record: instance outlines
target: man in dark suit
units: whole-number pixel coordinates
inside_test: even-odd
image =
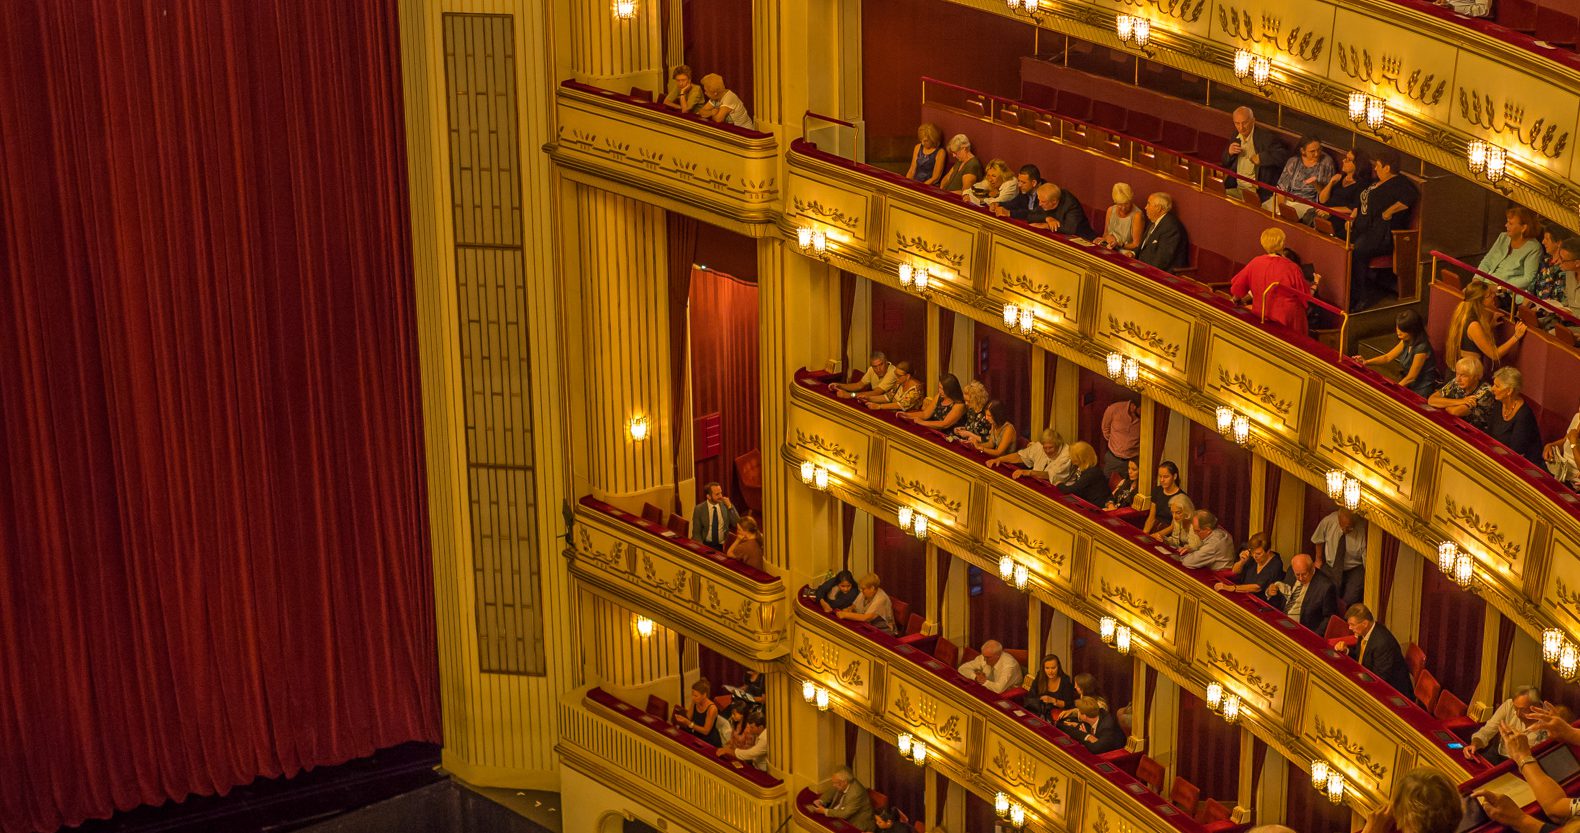
[[[1020,195],[1005,203],[991,205],[990,210],[998,216],[1024,220],[1027,214],[1038,207],[1036,191],[1043,183],[1039,167],[1027,163],[1020,168],[1016,180]]]
[[[1235,110],[1232,117],[1236,133],[1223,156],[1222,165],[1246,178],[1265,183],[1277,183],[1289,156],[1289,149],[1277,135],[1266,129],[1259,129],[1253,113],[1249,107],[1241,107]],[[1241,185],[1232,177],[1225,180],[1226,189],[1254,187],[1249,183]],[[1259,199],[1264,201],[1272,196],[1271,190],[1257,188]]]
[[[1042,226],[1056,233],[1078,237],[1090,240],[1096,237],[1082,205],[1074,195],[1053,183],[1044,183],[1035,190],[1039,208],[1026,214],[1025,221],[1033,225]]]
[[[1078,721],[1073,729],[1067,731],[1089,751],[1095,754],[1101,754],[1125,747],[1126,738],[1115,717],[1101,706],[1099,701],[1092,697],[1083,697],[1076,700],[1075,707],[1078,717]]]
[[[854,779],[849,769],[841,768],[831,776],[829,789],[813,802],[813,810],[827,817],[843,819],[862,831],[875,831],[875,821],[870,798],[867,788]]]
[[[715,549],[722,550],[724,542],[739,520],[739,516],[730,499],[724,495],[721,485],[716,482],[709,482],[704,489],[704,500],[694,508],[690,532],[691,537]]]
[[[1357,604],[1350,607],[1346,613],[1346,618],[1352,633],[1358,640],[1354,650],[1357,661],[1372,674],[1386,682],[1408,698],[1413,696],[1413,684],[1400,644],[1387,628],[1376,623],[1373,614],[1365,605]],[[1334,643],[1334,649],[1343,652],[1349,647],[1341,640]]]
[[[1158,269],[1171,272],[1189,266],[1189,241],[1187,232],[1182,223],[1174,213],[1172,197],[1164,192],[1157,192],[1148,197],[1145,210],[1149,225],[1138,248],[1124,253]]]
[[[1290,561],[1295,580],[1293,583],[1277,582],[1269,586],[1267,593],[1270,601],[1276,605],[1280,605],[1286,614],[1313,632],[1324,635],[1329,619],[1338,614],[1334,588],[1328,576],[1316,569],[1314,560],[1310,554],[1297,554]]]

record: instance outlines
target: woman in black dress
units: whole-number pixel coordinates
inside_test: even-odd
[[[1493,410],[1488,427],[1488,434],[1538,467],[1543,466],[1542,451],[1543,445],[1535,416],[1522,395],[1523,387],[1523,376],[1517,368],[1506,366],[1497,370],[1493,377],[1492,392],[1498,404]]]
[[[1072,679],[1062,668],[1062,662],[1056,654],[1048,654],[1042,658],[1042,665],[1024,699],[1025,708],[1043,718],[1048,719],[1060,712],[1073,706],[1077,694]]]
[[[720,715],[718,707],[711,699],[711,685],[705,677],[696,681],[691,688],[690,714],[677,714],[675,722],[692,734],[715,748],[722,745],[718,723]]]

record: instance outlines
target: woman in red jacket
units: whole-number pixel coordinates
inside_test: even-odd
[[[1275,227],[1263,231],[1259,240],[1266,254],[1253,259],[1232,280],[1229,293],[1238,300],[1249,300],[1252,311],[1267,320],[1273,321],[1303,335],[1307,333],[1306,314],[1306,299],[1311,292],[1300,266],[1282,255],[1287,237],[1282,230]],[[1281,289],[1269,289],[1276,285],[1286,287]]]

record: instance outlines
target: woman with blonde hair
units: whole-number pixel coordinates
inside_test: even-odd
[[[1144,212],[1135,206],[1132,187],[1127,183],[1119,182],[1114,185],[1111,193],[1113,204],[1107,209],[1104,232],[1098,243],[1108,248],[1115,249],[1135,250],[1139,248],[1144,228]]]
[[[1072,472],[1069,479],[1058,487],[1061,492],[1079,497],[1095,507],[1102,507],[1111,499],[1111,493],[1107,486],[1107,478],[1098,463],[1098,458],[1093,446],[1083,441],[1078,441],[1070,445],[1070,456]]]
[[[1501,344],[1495,340],[1495,318],[1498,301],[1497,293],[1486,281],[1476,280],[1464,288],[1462,299],[1452,314],[1445,345],[1445,360],[1448,366],[1455,366],[1461,355],[1476,354],[1482,357],[1486,366],[1493,367],[1524,337],[1527,327],[1523,322],[1517,323],[1512,336]]]
[[[1299,265],[1284,256],[1286,237],[1281,229],[1274,227],[1263,230],[1259,240],[1265,254],[1250,261],[1233,279],[1229,291],[1231,296],[1242,302],[1249,302],[1251,309],[1265,320],[1273,321],[1302,335],[1307,333],[1306,299],[1312,292]]]
[[[983,382],[974,379],[965,386],[964,391],[965,413],[960,426],[954,429],[953,435],[961,439],[974,439],[978,441],[986,441],[991,430],[985,411],[990,396]]]
[[[1194,503],[1187,494],[1179,493],[1168,499],[1167,508],[1171,519],[1167,525],[1152,534],[1154,539],[1161,541],[1172,547],[1196,547],[1200,545],[1200,537],[1195,533],[1193,520],[1196,510]]]
[[[857,579],[859,590],[857,597],[849,608],[836,612],[837,618],[868,623],[882,631],[891,635],[895,635],[895,626],[892,602],[886,593],[880,588],[881,580],[877,574],[869,572]]]
[[[1020,193],[1018,184],[1013,171],[1004,159],[994,159],[987,163],[985,181],[977,183],[967,195],[967,200],[976,205],[1008,205],[1017,199]]]
[[[962,438],[965,443],[975,450],[996,457],[1008,454],[1014,447],[1017,436],[1014,426],[1008,422],[1008,413],[1007,408],[1002,401],[994,400],[988,403],[984,410],[989,432],[986,437],[980,440],[973,434],[961,433],[964,429],[956,429],[956,434]]]
[[[914,146],[910,166],[906,174],[907,178],[928,185],[937,186],[945,171],[945,153],[942,143],[942,133],[936,124],[924,123],[917,130],[918,143]]]

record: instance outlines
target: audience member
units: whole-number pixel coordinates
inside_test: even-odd
[[[1565,268],[1565,259],[1562,255],[1562,247],[1563,235],[1552,227],[1545,227],[1541,234],[1543,257],[1529,292],[1537,298],[1548,302],[1560,308],[1564,307],[1567,294],[1568,273]]]
[[[1027,214],[1025,220],[1030,224],[1044,227],[1053,232],[1088,239],[1095,237],[1083,207],[1074,194],[1051,182],[1044,182],[1036,191],[1038,207]]]
[[[1290,152],[1281,139],[1271,131],[1259,131],[1253,111],[1248,107],[1241,106],[1233,112],[1232,117],[1235,133],[1223,155],[1221,166],[1235,172],[1239,179],[1230,176],[1225,182],[1226,190],[1248,193],[1254,190],[1260,200],[1267,200],[1272,192],[1257,187],[1257,183],[1273,183],[1279,181]]]
[[[690,530],[693,537],[715,550],[722,550],[727,533],[739,524],[739,516],[730,498],[725,495],[720,484],[716,482],[708,482],[704,488],[704,500],[694,507]]]
[[[1012,170],[1006,161],[998,158],[987,163],[985,181],[977,183],[972,189],[964,194],[971,203],[978,205],[1000,205],[1013,202],[1019,195],[1019,189]]]
[[[1309,224],[1312,219],[1313,203],[1318,202],[1325,185],[1333,180],[1337,173],[1331,157],[1324,150],[1319,138],[1309,135],[1300,139],[1297,145],[1297,154],[1287,160],[1276,183],[1279,189],[1307,201],[1289,204],[1299,220]],[[1275,194],[1273,200],[1263,204],[1265,208],[1275,211],[1286,202],[1282,194]]]
[[[947,432],[961,422],[965,411],[964,396],[957,378],[952,374],[944,374],[939,381],[938,392],[917,411],[899,411],[898,416],[902,419],[913,421],[919,426]]]
[[[1038,673],[1026,683],[1029,692],[1024,699],[1024,705],[1030,711],[1047,721],[1053,715],[1073,706],[1076,696],[1075,688],[1072,680],[1062,667],[1062,660],[1055,654],[1047,654],[1042,658],[1041,667]]]
[[[1133,190],[1129,184],[1121,182],[1114,185],[1111,194],[1114,203],[1106,210],[1104,232],[1098,243],[1106,248],[1126,250],[1134,250],[1140,246],[1145,225],[1145,216],[1143,211],[1134,204]]]
[[[1103,707],[1095,698],[1084,697],[1077,700],[1075,706],[1080,726],[1071,735],[1092,754],[1101,754],[1125,747],[1126,739],[1114,716]]]
[[[1397,151],[1384,147],[1372,161],[1375,182],[1361,192],[1359,205],[1351,221],[1350,241],[1352,245],[1351,309],[1363,309],[1370,306],[1387,293],[1384,288],[1376,286],[1368,264],[1372,258],[1391,254],[1393,250],[1393,231],[1408,229],[1411,211],[1419,198],[1419,190],[1400,170],[1400,157]]]
[[[1346,239],[1347,220],[1360,205],[1360,195],[1372,183],[1372,171],[1369,158],[1361,150],[1353,149],[1344,156],[1338,173],[1334,174],[1320,192],[1318,201],[1323,205],[1339,210],[1335,212],[1317,211],[1317,217],[1331,217],[1335,237]]]
[[[1463,816],[1463,804],[1455,783],[1437,770],[1425,767],[1409,771],[1397,781],[1391,803],[1368,814],[1363,833],[1456,833]]]
[[[978,440],[986,440],[991,430],[986,413],[986,407],[989,401],[989,394],[984,384],[979,380],[974,379],[964,386],[963,391],[965,410],[961,423],[952,432],[955,437],[972,437]]]
[[[1516,324],[1512,336],[1500,345],[1495,339],[1495,318],[1498,314],[1498,293],[1488,282],[1477,280],[1464,287],[1462,300],[1456,307],[1451,317],[1445,344],[1445,361],[1453,366],[1461,355],[1474,354],[1482,356],[1486,366],[1495,368],[1497,364],[1525,335],[1527,328],[1523,322]]]
[[[901,822],[899,813],[895,808],[891,806],[878,811],[874,815],[876,830],[887,830],[892,829]]]
[[[1006,654],[1001,643],[995,640],[989,640],[982,645],[980,655],[959,666],[959,673],[996,693],[1001,693],[1015,686],[1023,677],[1022,670],[1015,658]]]
[[[1406,309],[1397,314],[1395,321],[1395,334],[1399,342],[1388,352],[1369,359],[1359,355],[1352,357],[1364,365],[1371,366],[1395,362],[1401,374],[1398,384],[1424,397],[1433,396],[1439,385],[1435,352],[1425,331],[1425,324],[1420,314],[1414,309]]]
[[[845,610],[853,604],[858,594],[855,576],[848,570],[842,570],[820,585],[815,594],[816,599],[824,612],[832,612]]]
[[[867,789],[854,778],[849,769],[841,768],[834,772],[830,779],[830,788],[823,793],[821,797],[813,802],[813,811],[827,817],[843,819],[862,831],[874,831],[875,825],[870,798]]]
[[[1498,369],[1493,375],[1492,391],[1498,406],[1493,409],[1488,422],[1488,434],[1538,467],[1544,466],[1542,442],[1535,416],[1522,394],[1523,388],[1523,375],[1516,367],[1506,366]]]
[[[1509,757],[1508,745],[1504,742],[1502,731],[1506,729],[1526,737],[1529,743],[1539,743],[1547,738],[1547,732],[1536,723],[1533,709],[1541,704],[1540,694],[1535,686],[1523,685],[1516,688],[1511,698],[1502,702],[1493,712],[1483,726],[1474,733],[1463,750],[1463,756],[1473,760],[1478,753],[1490,764],[1496,765]]]
[[[1094,675],[1083,672],[1074,676],[1072,681],[1075,689],[1076,699],[1070,703],[1070,707],[1058,713],[1058,725],[1062,728],[1073,728],[1076,724],[1078,713],[1076,704],[1080,699],[1089,698],[1096,700],[1102,709],[1109,709],[1107,697],[1101,693],[1099,685]]]
[[[1286,615],[1308,629],[1318,634],[1325,634],[1328,622],[1332,617],[1337,615],[1336,594],[1330,579],[1318,570],[1312,556],[1304,553],[1293,556],[1290,562],[1290,572],[1294,581],[1278,581],[1269,586],[1266,591],[1269,601],[1282,609]]]
[[[981,161],[974,155],[969,138],[963,134],[957,134],[949,140],[947,147],[949,154],[955,163],[941,184],[942,190],[959,193],[969,189],[985,175]]]
[[[768,746],[765,714],[761,706],[750,710],[746,715],[740,729],[736,730],[732,738],[716,751],[717,756],[723,758],[733,757],[760,770],[766,770]]]
[[[726,551],[727,556],[759,570],[765,569],[763,549],[764,539],[755,520],[749,517],[741,517],[735,528],[736,537]]]
[[[725,685],[724,689],[732,694],[736,699],[736,706],[751,706],[763,702],[766,684],[766,678],[763,672],[748,668],[745,672],[746,678],[740,687]]]
[[[1333,584],[1343,607],[1347,608],[1360,602],[1364,593],[1368,530],[1366,522],[1348,509],[1340,507],[1319,522],[1311,537],[1317,568],[1325,570]]]
[[[1216,582],[1214,590],[1256,594],[1265,600],[1269,599],[1267,592],[1274,583],[1284,581],[1285,569],[1281,556],[1271,549],[1266,533],[1258,533],[1251,536],[1232,568],[1236,574],[1231,582]]]
[[[1567,237],[1560,243],[1556,258],[1564,276],[1563,301],[1557,305],[1573,317],[1580,318],[1580,237]],[[1558,326],[1568,326],[1559,321]]]
[[[701,117],[721,123],[726,123],[748,130],[757,130],[756,125],[738,95],[727,88],[724,81],[720,75],[713,73],[704,76],[701,81],[706,100],[698,113]]]
[[[1083,441],[1071,443],[1069,452],[1072,471],[1068,481],[1057,485],[1060,492],[1078,497],[1095,507],[1101,507],[1108,503],[1112,496],[1107,484],[1107,477],[1099,466],[1095,450],[1090,444]]]
[[[1306,307],[1311,288],[1300,266],[1284,256],[1286,235],[1280,228],[1272,227],[1261,232],[1260,243],[1265,253],[1253,259],[1233,277],[1229,290],[1230,296],[1249,302],[1252,311],[1265,320],[1270,320],[1302,335],[1307,333]]]
[[[1459,417],[1478,429],[1486,431],[1492,410],[1496,405],[1490,385],[1483,380],[1483,367],[1478,354],[1468,353],[1461,356],[1454,364],[1454,377],[1428,398],[1428,404],[1444,410],[1452,415]]]
[[[868,408],[874,410],[888,410],[913,411],[920,408],[924,393],[922,383],[913,376],[911,364],[907,361],[903,360],[893,364],[896,385],[888,391],[879,390],[860,393],[858,397],[864,399]]]
[[[844,398],[852,398],[859,394],[883,395],[891,393],[898,383],[895,367],[889,362],[885,353],[881,351],[873,351],[869,360],[869,368],[857,382],[829,383],[829,389]]]
[[[1108,510],[1133,508],[1139,491],[1139,463],[1135,460],[1129,460],[1126,464],[1125,476],[1114,488],[1109,502],[1103,507]]]
[[[1361,666],[1408,698],[1413,697],[1413,687],[1410,673],[1398,641],[1387,628],[1376,622],[1373,613],[1364,604],[1354,604],[1347,609],[1345,616],[1351,632],[1358,640],[1355,649],[1355,659]],[[1334,650],[1343,653],[1349,650],[1343,639],[1333,642]]]
[[[1017,188],[1017,196],[1009,202],[991,207],[992,213],[998,216],[1024,220],[1029,212],[1038,207],[1036,191],[1043,183],[1039,167],[1027,163],[1020,168],[1016,178]]]
[[[1477,267],[1481,271],[1500,279],[1517,289],[1529,290],[1534,283],[1542,260],[1542,247],[1539,241],[1539,222],[1534,212],[1521,206],[1512,206],[1506,210],[1505,231],[1498,236]]]
[[[1567,822],[1561,830],[1567,831],[1580,829],[1580,799],[1568,796],[1563,788],[1544,768],[1531,752],[1532,739],[1530,733],[1510,725],[1500,725],[1499,732],[1503,747],[1508,750],[1508,757],[1515,761],[1516,771],[1524,778],[1544,815],[1555,823]],[[1483,789],[1472,793],[1489,812],[1491,818],[1516,830],[1544,833],[1555,828],[1551,825],[1543,826],[1512,800]],[[1541,705],[1530,709],[1537,722],[1533,728],[1571,746],[1580,745],[1580,730],[1552,716],[1554,712]],[[1494,813],[1488,803],[1488,798],[1501,799],[1500,812]]]
[[[1010,452],[987,461],[988,466],[1007,465],[1020,465],[1025,467],[1013,471],[1011,475],[1014,480],[1025,477],[1047,480],[1053,483],[1063,482],[1069,476],[1071,463],[1069,450],[1060,434],[1051,427],[1043,431],[1039,442],[1029,444],[1018,452]]]
[[[743,727],[747,708],[747,703],[732,700],[730,703],[721,709],[715,725],[718,728],[720,747],[730,747],[738,727]]]
[[[837,618],[868,623],[879,630],[891,635],[896,633],[892,603],[886,592],[881,589],[879,575],[869,572],[858,579],[859,592],[849,608],[835,612]]]
[[[1154,532],[1167,523],[1169,516],[1168,500],[1175,495],[1183,493],[1183,487],[1177,465],[1171,461],[1165,461],[1158,466],[1156,485],[1151,493],[1151,507],[1143,528],[1143,532]]]
[[[1189,496],[1181,492],[1168,499],[1166,504],[1170,519],[1168,525],[1153,533],[1153,538],[1160,541],[1175,550],[1199,546],[1201,542],[1195,530],[1194,518],[1196,507]]]
[[[946,153],[942,145],[942,133],[936,124],[925,123],[919,126],[917,133],[918,143],[914,146],[910,164],[906,174],[907,178],[931,186],[937,186],[942,179],[946,166]]]
[[[1171,272],[1187,267],[1189,263],[1189,239],[1185,228],[1173,211],[1174,206],[1172,197],[1165,192],[1156,192],[1149,196],[1144,209],[1150,223],[1137,248],[1123,252],[1148,265],[1161,270]]]
[[[1211,511],[1197,510],[1193,517],[1195,533],[1200,539],[1200,544],[1195,546],[1183,546],[1178,549],[1183,567],[1219,571],[1230,569],[1235,561],[1232,536],[1219,525],[1218,519]]]
[[[695,113],[703,105],[704,97],[702,89],[693,83],[693,77],[690,67],[686,65],[679,65],[672,70],[670,86],[661,104],[684,113]]]
[[[1137,460],[1139,456],[1141,413],[1139,398],[1128,396],[1111,404],[1105,409],[1101,421],[1101,430],[1106,446],[1103,461],[1103,471],[1109,474],[1122,473],[1127,470],[1127,465]]]
[[[962,441],[975,450],[995,457],[1009,453],[1016,443],[1017,437],[1015,427],[1007,421],[1009,411],[1002,401],[994,400],[989,402],[984,410],[988,428],[988,433],[985,439],[979,440],[969,432],[962,434],[962,429],[956,428],[956,435],[961,437]]]
[[[1543,458],[1548,470],[1556,479],[1573,489],[1580,491],[1580,410],[1577,410],[1563,436],[1543,448]]]
[[[692,684],[690,692],[690,715],[683,712],[677,707],[676,723],[693,735],[714,747],[722,746],[718,724],[720,716],[718,707],[711,699],[711,684],[706,678],[701,678]]]

